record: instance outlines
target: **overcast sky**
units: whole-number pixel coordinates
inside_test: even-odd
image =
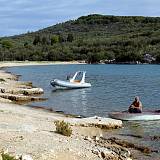
[[[81,16],[95,13],[99,14],[112,15],[126,15],[133,16],[131,15],[152,16],[160,16],[160,0],[102,0],[0,0],[0,36],[5,36],[14,35],[22,33],[25,33],[29,31],[34,31],[53,25],[57,23],[64,22],[68,20],[77,18]]]

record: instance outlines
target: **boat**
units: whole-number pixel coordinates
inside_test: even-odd
[[[154,111],[144,111],[141,113],[130,113],[126,111],[120,112],[112,112],[108,114],[109,117],[115,119],[127,121],[149,121],[156,120],[160,120],[160,110],[156,110]]]
[[[70,77],[66,79],[68,79],[68,81],[58,80],[60,79],[55,79],[51,80],[50,84],[54,87],[59,88],[59,87],[62,88],[60,87],[64,88],[73,89],[83,88],[87,88],[91,87],[91,84],[90,83],[86,83],[85,81],[85,77],[86,73],[85,71],[77,71],[71,79]],[[77,80],[77,77],[82,74],[82,76],[81,80]]]

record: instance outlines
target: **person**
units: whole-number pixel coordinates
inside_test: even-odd
[[[68,76],[67,74],[66,80],[70,80],[71,76],[71,74],[69,74]]]
[[[130,106],[128,110],[129,113],[142,113],[142,105],[141,101],[140,101],[138,96],[136,96],[135,99]]]

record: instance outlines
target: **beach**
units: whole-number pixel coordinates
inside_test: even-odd
[[[0,85],[1,90],[0,97],[0,122],[1,120],[0,129],[0,142],[1,150],[6,151],[10,154],[14,156],[28,155],[33,158],[31,159],[38,160],[86,160],[117,159],[128,160],[132,158],[132,153],[137,152],[137,149],[132,152],[134,148],[131,149],[126,147],[127,146],[123,147],[111,139],[105,141],[103,138],[103,129],[109,130],[123,127],[122,121],[99,117],[77,118],[70,115],[66,115],[47,110],[40,107],[35,108],[24,105],[20,105],[21,102],[25,103],[31,100],[35,101],[40,100],[45,100],[38,97],[37,95],[43,94],[43,88],[33,88],[32,83],[30,82],[22,82],[18,81],[18,76],[11,73],[7,73],[1,69],[0,72],[0,76],[1,80]],[[57,133],[56,128],[54,122],[58,120],[59,121],[64,121],[70,124],[72,129],[72,133],[71,137],[67,137]],[[31,65],[48,65],[54,63],[41,62],[43,63],[36,62],[14,63],[0,63],[1,68],[6,67],[18,66]],[[61,63],[59,62],[53,64],[74,64],[74,62]],[[112,135],[109,135],[108,138],[112,137]],[[79,64],[76,61],[75,64]]]

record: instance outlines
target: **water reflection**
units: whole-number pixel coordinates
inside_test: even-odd
[[[128,127],[128,132],[127,130],[128,134],[135,135],[143,136],[145,132],[145,126],[144,126],[139,122],[126,122],[125,126]]]
[[[88,92],[91,92],[91,89],[90,88],[78,89],[73,89],[61,88],[57,88],[59,89],[54,89],[52,90],[52,94],[53,98],[58,97],[56,98],[61,97],[61,101],[58,103],[64,103],[68,106],[69,106],[70,109],[68,110],[77,111],[81,111],[81,115],[87,115],[87,107],[88,109],[87,104],[88,100],[87,95]]]

